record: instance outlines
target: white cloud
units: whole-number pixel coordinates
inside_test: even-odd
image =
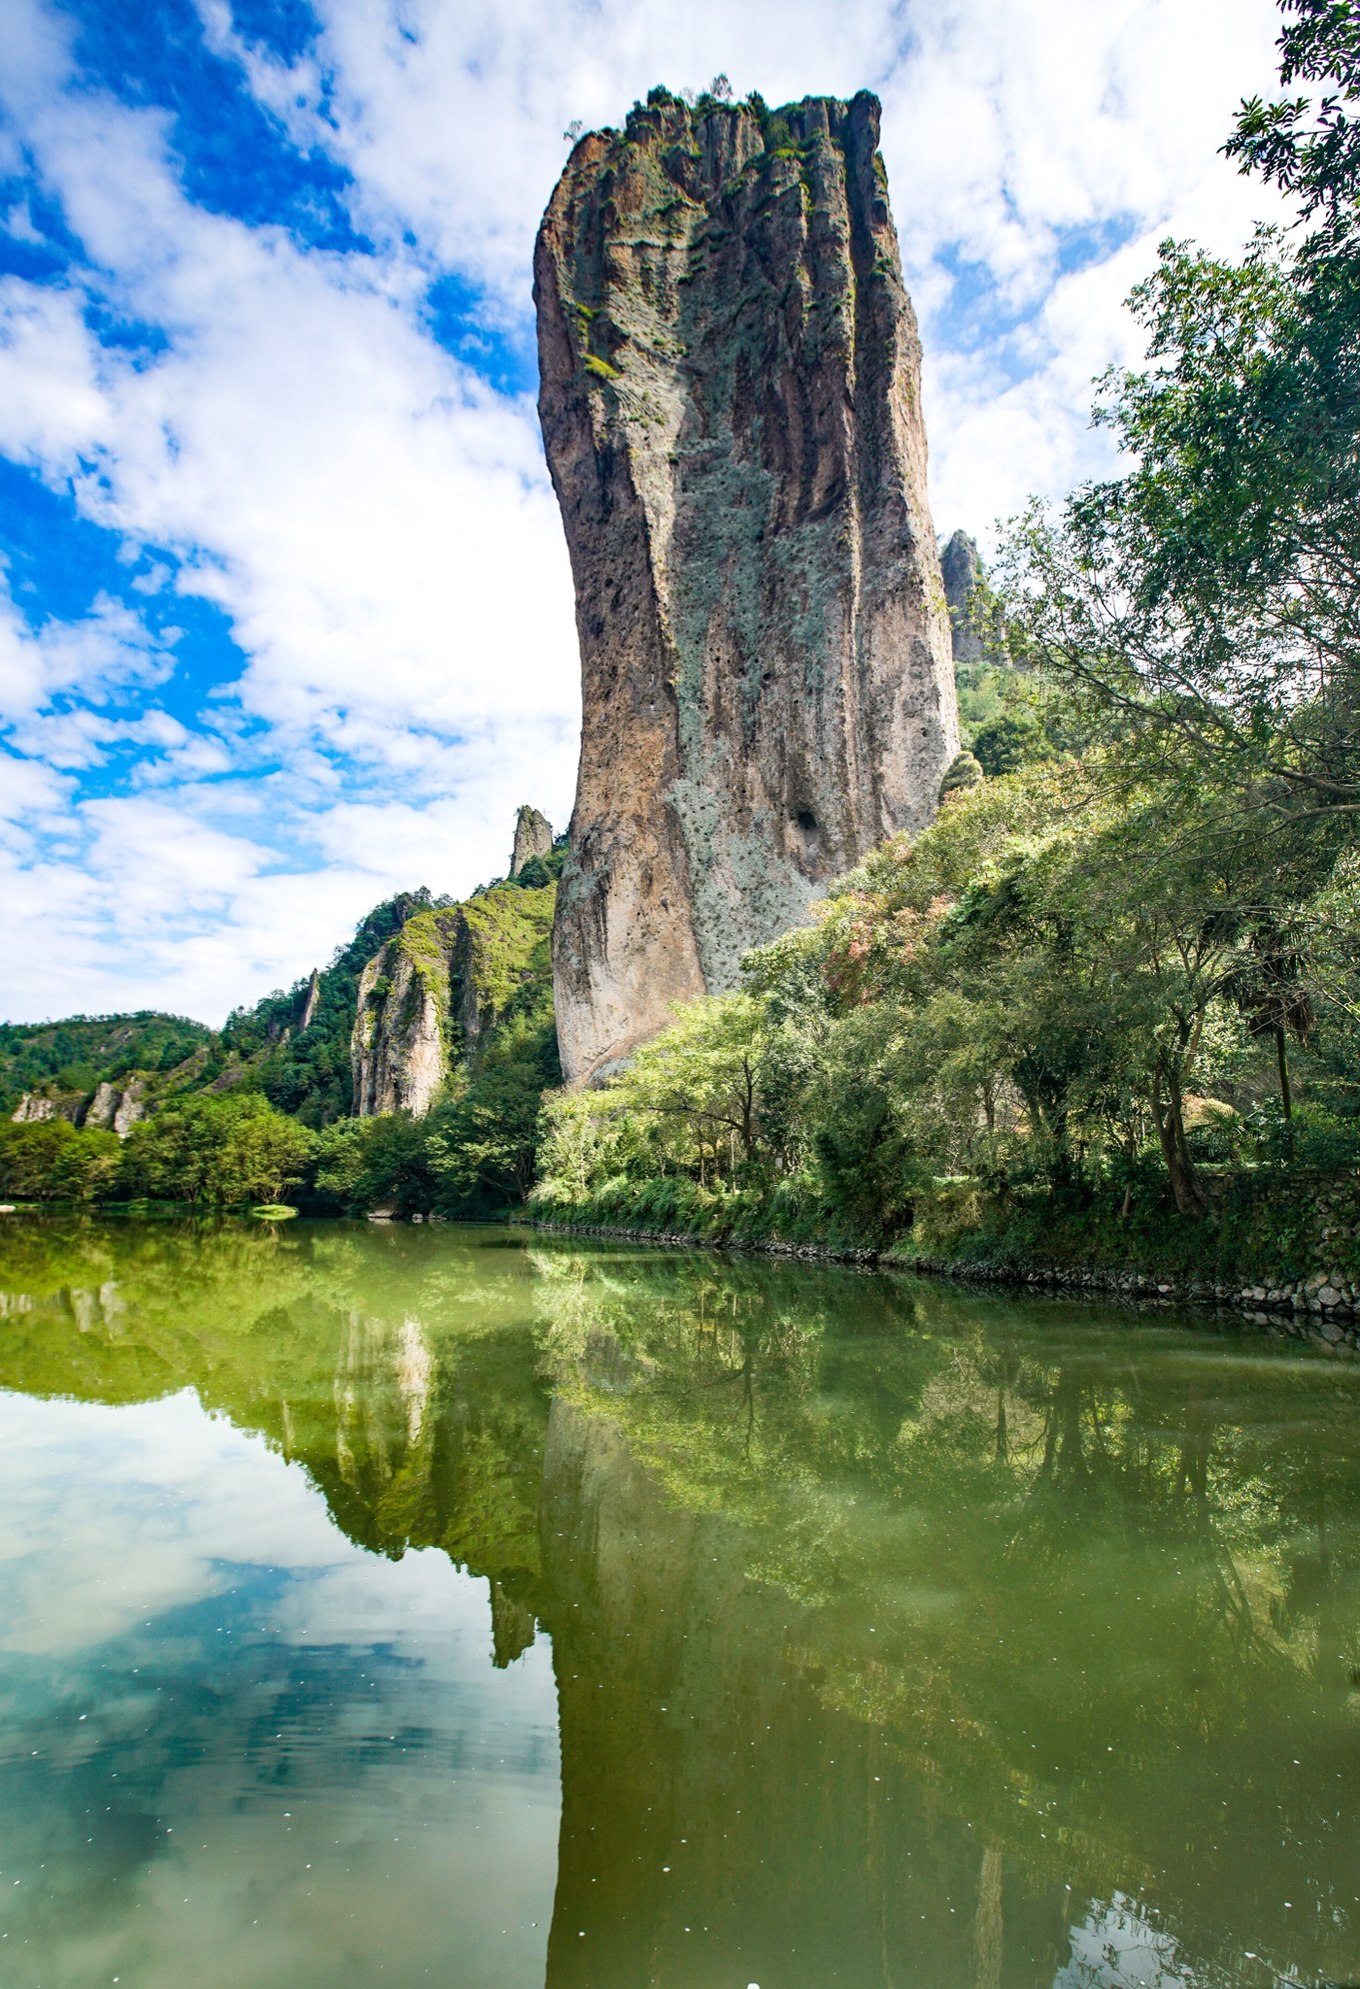
[[[34,0],[7,0],[3,94],[14,126],[86,249],[96,283],[120,312],[163,328],[169,345],[147,362],[100,346],[79,287],[0,281],[0,451],[75,489],[85,513],[121,533],[130,558],[149,546],[177,556],[174,587],[220,605],[247,660],[240,682],[196,723],[159,722],[145,696],[175,659],[134,612],[105,599],[85,621],[32,630],[10,606],[0,611],[0,701],[47,763],[85,769],[138,747],[124,793],[64,815],[64,838],[9,881],[47,936],[0,999],[8,1013],[158,1001],[216,1019],[230,1003],[306,971],[378,896],[407,884],[460,891],[503,868],[513,806],[530,799],[564,822],[574,773],[578,673],[565,550],[528,400],[499,395],[430,339],[421,316],[427,281],[449,268],[484,289],[487,324],[528,342],[531,236],[563,157],[566,122],[616,123],[653,81],[702,85],[719,69],[771,99],[872,86],[884,97],[884,145],[910,280],[923,316],[936,519],[981,530],[1034,489],[1055,495],[1102,460],[1086,425],[1092,375],[1136,349],[1121,301],[1169,230],[1231,248],[1266,201],[1216,157],[1239,95],[1268,85],[1277,15],[1270,0],[957,0],[935,7],[810,0],[700,0],[681,10],[650,0],[510,0],[492,10],[390,0],[320,0],[318,44],[291,69],[240,42],[224,0],[199,0],[207,37],[300,143],[328,150],[354,173],[353,217],[378,246],[373,257],[317,251],[194,205],[182,189],[168,117],[73,83],[69,23]],[[983,338],[962,337],[956,264],[981,272]],[[132,588],[163,603],[172,568],[160,558]],[[142,686],[134,717],[111,706]],[[1090,266],[1066,268],[1083,240]],[[1112,229],[1125,245],[1093,254]]]
[[[12,276],[0,279],[0,453],[58,476],[75,468],[79,452],[102,435],[107,417],[90,338],[82,319],[83,298],[74,291],[40,286]]]
[[[75,622],[50,619],[35,629],[29,626],[5,588],[0,573],[0,720],[32,720],[56,695],[77,694],[97,704],[132,687],[158,683],[173,672],[174,657],[134,612],[104,594],[97,598],[89,615]],[[87,764],[94,737],[108,723],[86,712],[77,716],[65,734],[71,738],[83,731],[87,742],[75,759],[57,760],[57,764]]]
[[[69,778],[40,762],[0,752],[0,844],[18,857],[31,858],[37,849],[37,837],[59,836],[67,823],[72,783]]]

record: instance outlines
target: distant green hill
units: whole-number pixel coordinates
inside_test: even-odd
[[[146,1010],[123,1014],[73,1017],[41,1024],[0,1024],[0,1113],[10,1117],[26,1093],[51,1100],[56,1111],[74,1117],[103,1082],[120,1086],[136,1073],[161,1078],[195,1058],[211,1050],[218,1040],[215,1031],[189,1019]]]
[[[0,1123],[21,1114],[109,1128],[120,1105],[131,1123],[169,1100],[203,1091],[257,1090],[279,1109],[318,1130],[352,1113],[351,1045],[362,971],[398,934],[423,931],[430,914],[455,910],[455,901],[423,889],[395,894],[368,912],[324,968],[231,1013],[220,1032],[194,1021],[153,1011],[94,1017],[78,1016],[41,1024],[0,1024]],[[549,853],[531,857],[512,878],[477,889],[464,907],[462,924],[481,939],[461,965],[479,981],[473,1013],[484,1007],[492,1036],[501,1020],[522,1015],[550,988],[551,970],[546,941],[523,959],[500,931],[521,895],[534,904],[561,871],[564,837]],[[447,1054],[451,1064],[464,1062],[468,1049],[452,1016]]]

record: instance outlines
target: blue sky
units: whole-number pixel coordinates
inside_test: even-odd
[[[580,716],[569,572],[537,436],[529,263],[534,227],[565,156],[565,125],[615,123],[654,81],[701,87],[718,70],[772,100],[870,86],[884,98],[884,148],[908,274],[923,328],[935,522],[985,531],[1032,492],[1057,496],[1102,461],[1086,420],[1092,376],[1136,351],[1122,300],[1170,231],[1232,249],[1267,203],[1215,156],[1240,95],[1269,87],[1277,15],[1267,0],[847,0],[692,0],[523,0],[473,11],[447,0],[0,0],[0,859],[9,943],[0,956],[0,1013],[16,1020],[155,1004],[210,1020],[324,961],[369,904],[402,886],[459,892],[504,869],[515,805],[527,799],[566,823]]]

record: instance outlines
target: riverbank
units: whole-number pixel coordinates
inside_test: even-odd
[[[1208,1214],[1194,1223],[1152,1202],[1137,1212],[1091,1199],[1082,1206],[1039,1194],[992,1199],[976,1181],[942,1181],[918,1199],[911,1228],[893,1238],[875,1239],[815,1234],[815,1214],[745,1194],[693,1196],[678,1220],[655,1224],[626,1210],[539,1204],[531,1216],[534,1228],[672,1247],[700,1247],[778,1257],[908,1270],[961,1282],[1115,1298],[1140,1303],[1220,1307],[1339,1349],[1360,1349],[1360,1175],[1344,1174],[1282,1180],[1219,1179]],[[779,1233],[781,1217],[796,1233]]]
[[[1326,1345],[1337,1351],[1360,1355],[1360,1293],[1338,1291],[1319,1272],[1315,1289],[1255,1285],[1241,1288],[1198,1281],[1179,1282],[1151,1275],[1052,1265],[991,1264],[935,1258],[899,1247],[872,1249],[746,1236],[724,1238],[612,1225],[533,1221],[524,1226],[543,1233],[615,1240],[666,1248],[693,1249],[856,1266],[866,1270],[901,1270],[957,1282],[1072,1295],[1085,1294],[1165,1307],[1191,1305],[1230,1310],[1254,1323]]]

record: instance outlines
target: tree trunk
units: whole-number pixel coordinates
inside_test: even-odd
[[[977,1904],[974,1929],[976,1989],[1000,1989],[1003,1970],[1003,1864],[1001,1850],[988,1846],[983,1852],[979,1875]]]
[[[1209,1205],[1189,1151],[1185,1132],[1180,1078],[1177,1070],[1160,1068],[1155,1075],[1152,1093],[1152,1110],[1177,1209],[1183,1215],[1194,1218],[1202,1217]],[[1161,1095],[1163,1078],[1166,1085],[1166,1096]]]
[[[755,1078],[749,1059],[743,1061],[744,1087],[742,1110],[742,1134],[744,1158],[748,1164],[754,1161],[756,1140],[755,1135]]]
[[[1275,1039],[1282,1107],[1284,1119],[1288,1121],[1293,1117],[1292,1090],[1288,1066],[1286,1036],[1284,1027],[1277,1024],[1273,1031]]]

